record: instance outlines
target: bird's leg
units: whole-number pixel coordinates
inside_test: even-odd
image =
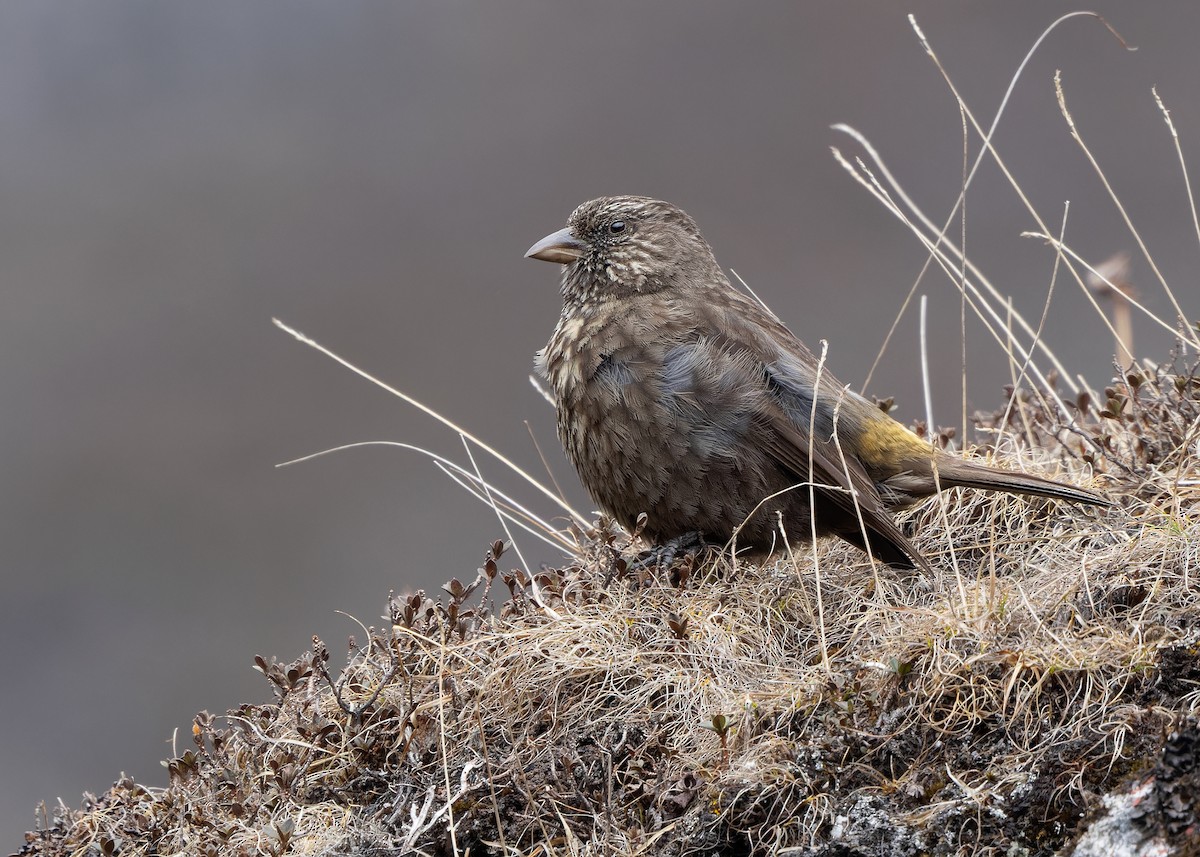
[[[629,567],[636,570],[669,568],[680,556],[696,557],[709,546],[700,531],[688,531],[640,553],[635,561]]]

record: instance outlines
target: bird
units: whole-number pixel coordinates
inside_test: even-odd
[[[1035,475],[996,468],[938,449],[841,382],[777,316],[729,282],[693,218],[671,203],[643,196],[607,196],[583,203],[570,214],[566,226],[534,243],[525,257],[561,265],[562,311],[550,340],[535,356],[535,367],[547,383],[555,403],[558,436],[582,483],[603,512],[673,555],[719,545],[760,557],[819,536],[835,535],[895,569],[933,569],[897,524],[893,514],[945,488],[958,487],[1038,496],[1093,506],[1113,505],[1103,494]]]

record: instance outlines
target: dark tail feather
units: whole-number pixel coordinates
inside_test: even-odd
[[[960,487],[1039,496],[1083,504],[1110,507],[1116,503],[1100,493],[1030,474],[994,468],[964,460],[947,457],[937,461],[937,478],[942,488]]]
[[[863,531],[859,528],[835,530],[834,534],[885,564],[898,569],[918,569],[931,576],[934,570],[925,558],[889,518],[890,527],[884,532],[868,525],[868,541],[864,540]]]

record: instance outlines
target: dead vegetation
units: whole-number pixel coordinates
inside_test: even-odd
[[[1195,715],[1200,704],[1200,519],[1197,515],[1200,377],[1146,366],[1115,385],[1101,405],[1080,402],[1072,426],[1055,421],[1040,396],[1022,396],[981,424],[1006,431],[1001,461],[1105,485],[1122,507],[1098,513],[1005,495],[954,493],[920,506],[906,523],[941,573],[931,580],[864,565],[861,554],[832,541],[773,565],[754,568],[718,556],[662,571],[635,568],[636,544],[604,525],[579,533],[578,559],[530,577],[509,565],[499,541],[471,583],[449,582],[441,594],[392,597],[384,625],[351,642],[347,665],[335,677],[322,643],[290,665],[257,660],[277,701],[195,719],[194,748],[169,763],[170,785],[151,790],[126,779],[30,836],[24,855],[281,854],[709,855],[726,854],[1054,854],[1071,842],[1107,793],[1176,757],[1162,807],[1146,805],[1147,831],[1174,837],[1196,826]]]

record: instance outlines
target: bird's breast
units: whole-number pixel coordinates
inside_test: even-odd
[[[595,354],[593,346],[595,332],[584,317],[563,317],[559,322],[549,342],[537,355],[535,366],[539,373],[549,382],[558,407],[578,394],[579,388],[595,368],[591,365],[598,360],[600,355]]]
[[[677,463],[687,457],[694,432],[691,423],[681,420],[678,403],[688,397],[690,384],[683,378],[687,370],[675,360],[666,365],[670,348],[663,340],[671,335],[666,327],[651,328],[652,320],[624,313],[615,317],[610,312],[604,319],[564,315],[536,363],[555,396],[559,438],[589,492],[607,509],[623,518],[652,509],[659,500]]]

